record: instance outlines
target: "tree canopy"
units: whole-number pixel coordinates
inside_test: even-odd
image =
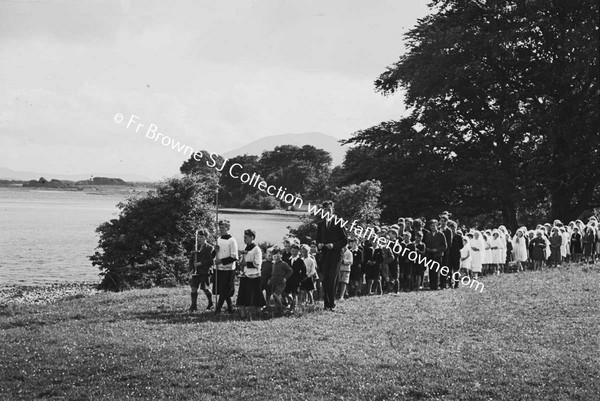
[[[375,81],[375,89],[386,96],[402,89],[410,112],[408,116],[357,132],[347,143],[362,146],[348,155],[345,164],[354,165],[352,158],[359,152],[371,152],[370,169],[378,173],[372,177],[382,180],[384,191],[382,199],[395,198],[386,211],[402,214],[408,204],[411,213],[425,212],[407,198],[419,198],[424,208],[453,206],[463,214],[473,216],[482,213],[481,204],[492,210],[500,210],[505,224],[515,228],[519,219],[538,213],[553,218],[574,219],[600,205],[600,156],[598,62],[598,2],[590,0],[571,2],[540,0],[510,1],[434,0],[431,5],[432,13],[418,22],[406,35],[407,52]],[[360,171],[354,166],[352,171],[336,175],[347,182]],[[393,197],[388,192],[395,186],[399,196]]]

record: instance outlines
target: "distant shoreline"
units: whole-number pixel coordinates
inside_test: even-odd
[[[278,209],[265,210],[249,209],[226,208],[222,208],[218,210],[220,213],[231,214],[260,214],[273,215],[298,216],[302,216],[306,211],[289,211]]]

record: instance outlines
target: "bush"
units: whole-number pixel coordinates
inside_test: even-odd
[[[155,286],[173,286],[186,281],[188,268],[187,255],[194,245],[194,234],[196,229],[202,227],[210,227],[214,219],[209,198],[213,194],[208,189],[211,184],[199,177],[187,176],[180,179],[171,179],[159,184],[157,188],[140,197],[132,197],[118,204],[120,211],[119,218],[102,224],[95,230],[100,236],[98,249],[90,258],[92,264],[101,270],[101,289],[120,290],[130,288],[147,288]]]
[[[279,207],[279,201],[275,198],[271,196],[265,196],[259,193],[255,194],[248,195],[244,198],[240,204],[241,208],[249,209],[270,210],[275,209]]]

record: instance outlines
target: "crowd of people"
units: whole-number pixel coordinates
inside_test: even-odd
[[[585,225],[582,220],[573,221],[565,225],[557,219],[551,224],[538,225],[535,230],[521,227],[513,234],[504,226],[486,230],[468,229],[452,220],[450,212],[443,212],[438,219],[400,218],[393,224],[372,228],[379,238],[386,238],[391,245],[397,241],[405,248],[423,257],[409,258],[405,252],[395,254],[390,246],[382,246],[380,241],[348,237],[344,229],[325,219],[318,224],[315,238],[286,238],[280,246],[261,247],[256,244],[256,234],[251,228],[244,231],[244,249],[240,250],[234,237],[229,234],[230,224],[227,220],[218,221],[219,235],[215,245],[207,243],[208,233],[202,229],[197,233],[198,247],[190,258],[192,311],[197,311],[198,288],[206,294],[208,311],[215,308],[215,313],[220,313],[225,303],[230,314],[234,312],[232,299],[235,291],[235,279],[240,277],[236,305],[243,318],[271,305],[281,314],[285,309],[292,310],[300,303],[312,304],[322,299],[325,309],[334,310],[336,302],[349,297],[423,290],[424,286],[434,290],[458,288],[461,275],[477,280],[483,275],[488,275],[556,267],[566,262],[581,263],[593,263],[600,258],[600,225],[593,215]],[[434,269],[425,260],[436,262],[448,269]],[[323,208],[333,213],[333,204],[325,201]],[[213,300],[213,290],[219,296],[215,306]]]

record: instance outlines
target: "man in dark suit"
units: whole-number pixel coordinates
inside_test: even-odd
[[[456,278],[455,273],[460,271],[461,250],[463,246],[463,238],[461,234],[457,230],[457,223],[453,221],[448,221],[448,226],[452,231],[452,240],[449,249],[449,265],[450,271],[447,277],[448,283],[450,284],[450,288],[458,288],[458,280],[454,281],[452,280]]]
[[[321,265],[323,293],[324,293],[324,309],[334,310],[335,306],[335,296],[336,282],[339,271],[339,267],[338,263],[341,256],[341,250],[347,243],[347,237],[344,229],[334,222],[332,217],[328,220],[324,219],[317,224],[316,242],[322,254]],[[322,204],[323,214],[329,213],[329,216],[333,216],[333,202],[327,201]]]
[[[423,241],[426,246],[426,257],[442,266],[444,253],[447,251],[447,245],[445,235],[438,230],[438,222],[435,218],[428,222],[428,226],[431,231],[424,236]],[[430,290],[438,290],[439,288],[440,270],[431,268],[430,264],[429,273]]]

